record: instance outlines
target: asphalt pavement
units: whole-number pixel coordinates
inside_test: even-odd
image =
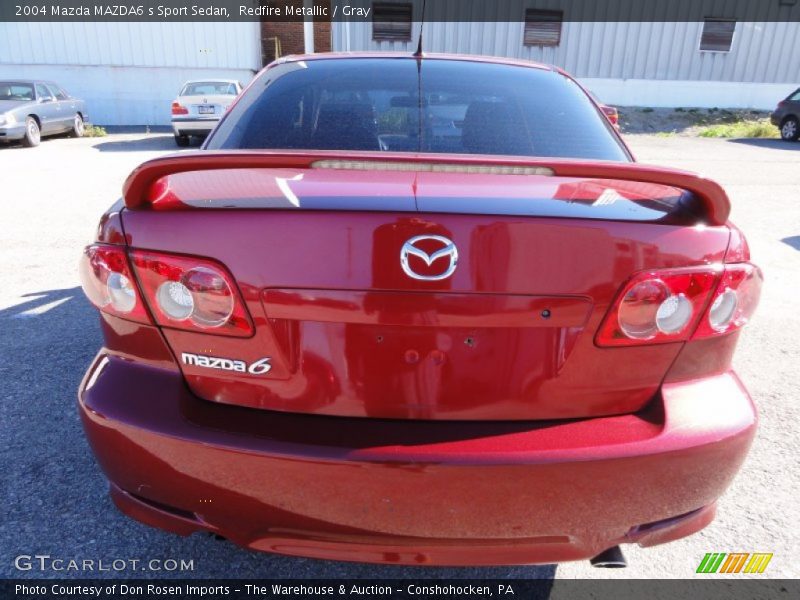
[[[800,549],[800,471],[798,465],[800,326],[800,145],[773,140],[721,140],[677,137],[629,136],[628,141],[641,161],[699,171],[723,183],[733,200],[733,220],[746,232],[755,261],[764,269],[766,279],[760,309],[740,342],[734,364],[760,409],[761,424],[753,449],[736,481],[720,502],[717,520],[700,534],[652,549],[625,548],[630,565],[626,570],[593,570],[586,562],[532,567],[488,568],[439,568],[363,565],[252,553],[202,534],[183,538],[143,526],[120,515],[107,496],[107,484],[87,446],[76,412],[76,391],[80,380],[101,343],[97,316],[80,291],[76,266],[82,247],[93,239],[99,215],[119,196],[124,177],[141,161],[176,149],[170,135],[116,134],[105,138],[45,140],[38,149],[0,148],[0,379],[2,386],[0,409],[0,577],[112,576],[139,577],[345,577],[378,578],[413,577],[575,578],[590,577],[690,578],[706,552],[770,552],[775,554],[764,576],[799,577],[797,554]],[[67,560],[193,560],[192,571],[41,571],[35,562],[27,572],[15,568],[15,557],[38,554]]]

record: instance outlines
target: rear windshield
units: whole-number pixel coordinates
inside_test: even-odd
[[[195,82],[186,84],[180,94],[181,96],[202,95],[236,95],[237,91],[234,83],[224,82]]]
[[[450,153],[561,157],[627,161],[629,157],[611,132],[610,126],[581,89],[570,79],[550,70],[498,64],[436,59],[383,59],[353,58],[290,62],[268,69],[250,88],[208,141],[207,149],[303,149]]]
[[[0,101],[31,101],[35,98],[33,85],[25,83],[9,82],[0,82]]]

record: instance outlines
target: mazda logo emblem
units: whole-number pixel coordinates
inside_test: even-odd
[[[419,280],[433,281],[446,279],[452,275],[456,269],[458,258],[458,251],[453,241],[443,236],[433,235],[421,235],[408,239],[401,247],[400,260],[403,271],[410,277]],[[447,266],[439,274],[429,275],[419,274],[411,268],[409,259],[411,255],[418,257],[430,267],[436,262],[438,267],[440,262],[443,267],[447,258]],[[430,253],[419,248],[417,244],[430,239],[442,247]]]

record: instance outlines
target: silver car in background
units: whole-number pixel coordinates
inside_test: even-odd
[[[177,146],[188,146],[190,142],[190,136],[200,136],[204,137],[209,134],[242,90],[242,84],[234,80],[217,79],[213,80],[198,80],[186,82],[172,105],[171,111],[172,115],[171,120]]]
[[[29,147],[38,146],[42,136],[71,132],[75,137],[83,136],[88,117],[84,101],[71,96],[61,87],[53,82],[34,80],[0,80],[0,142],[21,141],[24,146]]]

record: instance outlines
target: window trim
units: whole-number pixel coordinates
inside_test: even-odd
[[[550,9],[526,8],[523,20],[523,40],[522,38],[523,47],[528,47],[555,48],[560,46],[563,31],[564,15],[564,10]],[[537,19],[529,19],[530,13],[537,13],[540,15],[545,15],[558,16],[558,19],[553,19],[550,22],[556,22],[559,24],[558,31],[558,37],[555,43],[545,43],[541,42],[531,43],[526,42],[526,34],[529,23],[533,23],[548,22]]]
[[[384,42],[397,42],[404,43],[411,42],[413,38],[413,28],[414,24],[413,15],[413,4],[410,2],[393,2],[386,1],[382,2],[372,2],[372,9],[371,34],[371,41]],[[376,17],[378,13],[378,6],[382,9],[386,7],[392,7],[396,10],[403,9],[408,10],[409,17],[408,24],[408,33],[407,37],[384,37],[386,33],[376,37]],[[385,22],[387,21],[378,21],[378,23]]]
[[[727,54],[732,51],[737,36],[738,22],[736,19],[719,17],[706,17],[701,24],[697,47],[699,52],[704,53],[723,54]],[[702,41],[706,22],[734,22],[734,29],[731,36],[731,41],[728,50],[714,50],[702,48]]]

